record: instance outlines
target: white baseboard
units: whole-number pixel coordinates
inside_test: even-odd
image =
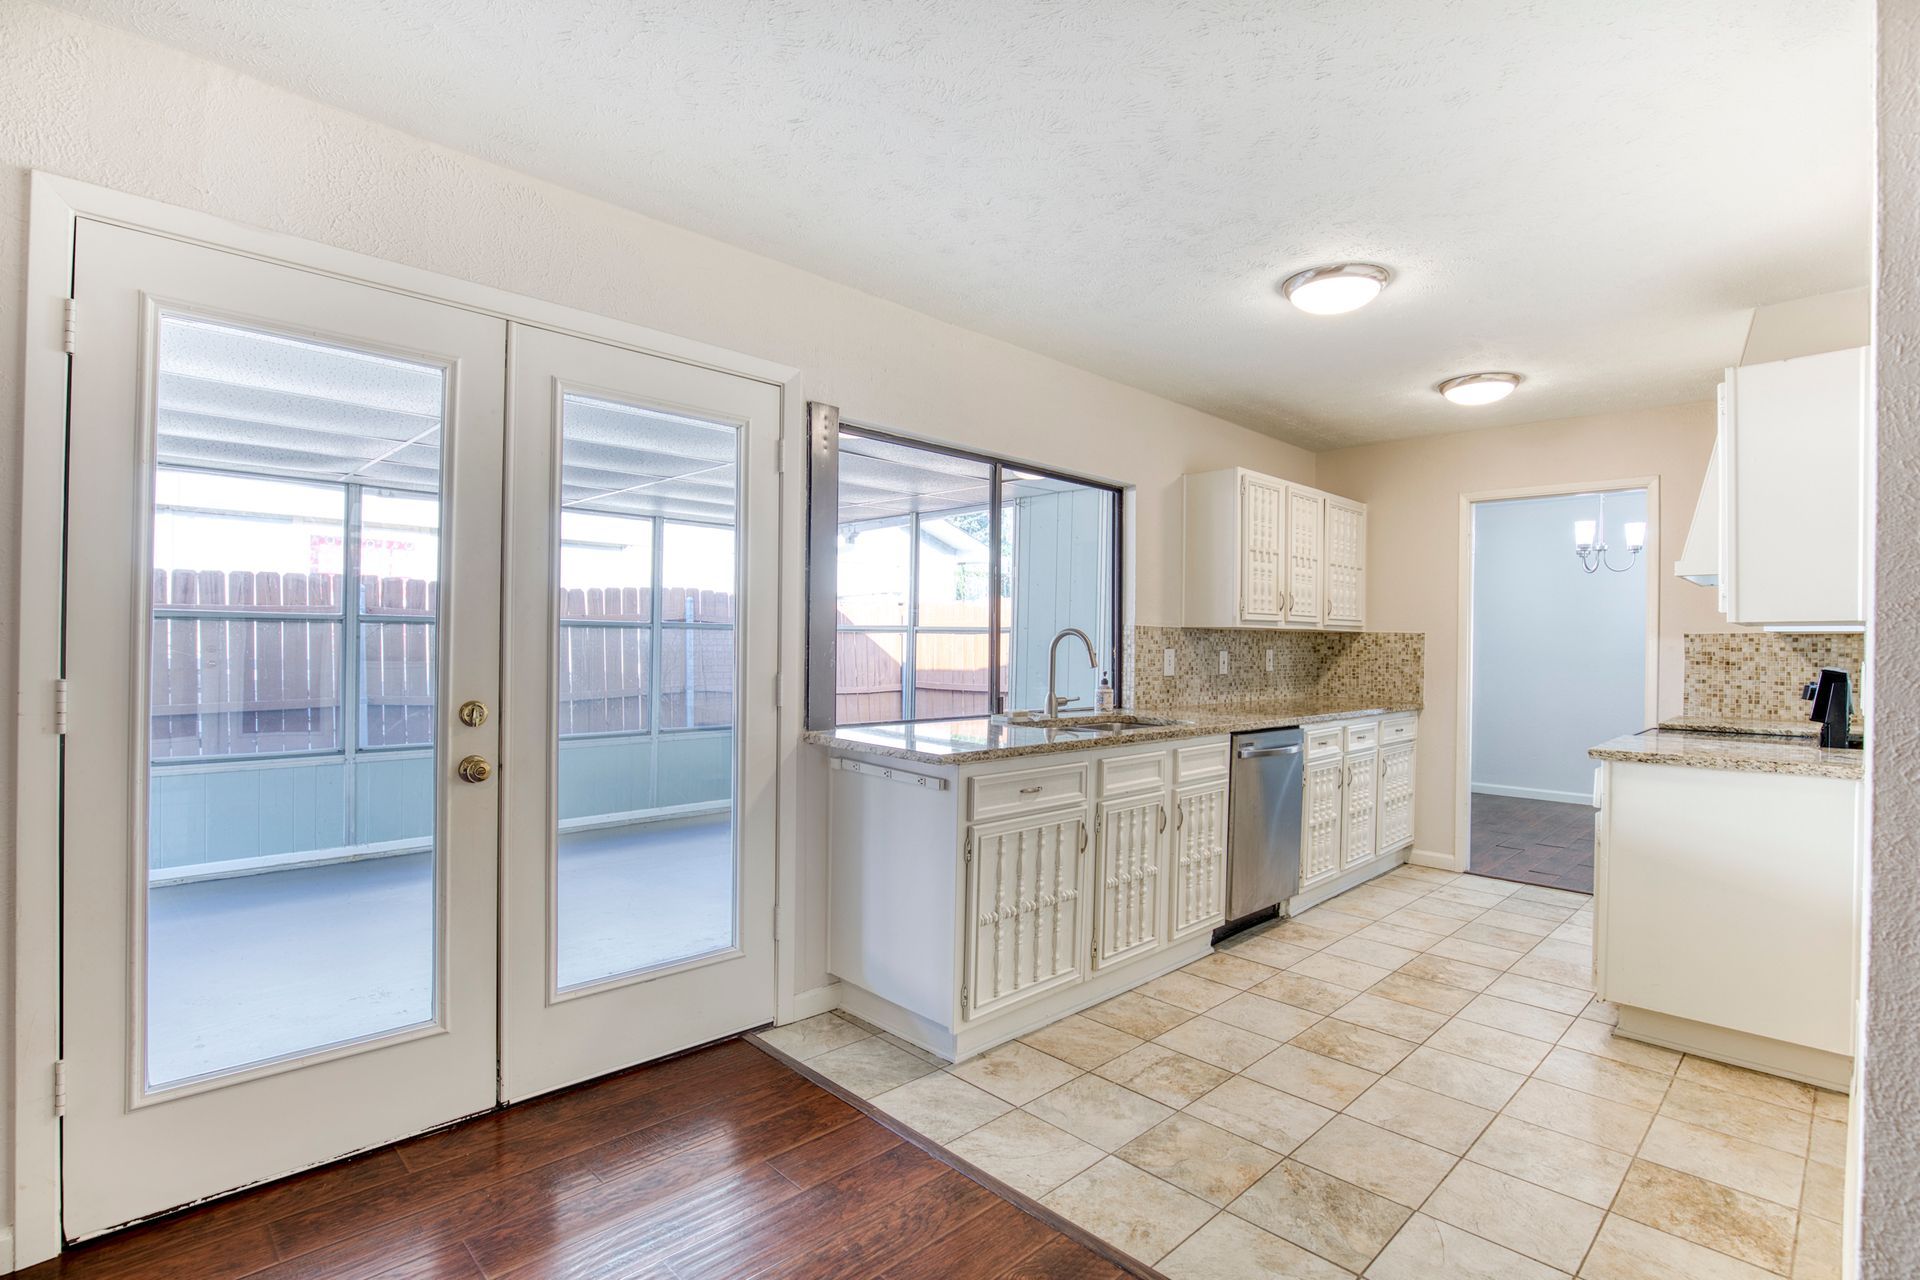
[[[1592,805],[1592,791],[1566,791],[1521,787],[1475,782],[1470,788],[1473,793],[1512,798],[1528,799],[1560,803],[1575,804],[1588,807]]]
[[[840,984],[836,981],[795,993],[793,1001],[793,1019],[797,1021],[840,1008]]]
[[[1449,871],[1457,871],[1454,856],[1433,851],[1416,848],[1410,850],[1407,862],[1411,865]]]

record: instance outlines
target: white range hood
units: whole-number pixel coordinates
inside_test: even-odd
[[[1681,555],[1674,565],[1674,575],[1702,586],[1718,586],[1720,570],[1719,485],[1720,447],[1716,439],[1707,464],[1700,493]]]

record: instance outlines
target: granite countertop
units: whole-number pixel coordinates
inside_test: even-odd
[[[1698,715],[1685,715],[1661,721],[1658,729],[1713,734],[1817,740],[1822,730],[1819,723],[1809,720],[1739,719]]]
[[[1418,712],[1418,704],[1355,705],[1320,701],[1231,709],[1174,706],[1136,713],[1180,722],[1118,730],[1062,729],[996,722],[986,718],[868,725],[807,732],[806,741],[825,748],[934,764],[962,765],[1019,757],[1141,744],[1293,726],[1372,715]]]
[[[1672,765],[1733,771],[1858,780],[1864,776],[1864,753],[1859,750],[1826,749],[1815,742],[1773,734],[1744,734],[1726,730],[1675,729],[1664,726],[1636,734],[1619,737],[1592,748],[1588,754],[1598,760]]]

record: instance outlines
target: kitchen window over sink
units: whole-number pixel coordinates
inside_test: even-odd
[[[1099,666],[1089,669],[1077,644],[1061,654],[1059,692],[1090,708],[1102,673],[1119,686],[1122,491],[1116,486],[841,422],[827,405],[812,411],[809,486],[809,634],[807,718],[809,727],[980,717],[1002,709],[1040,707],[1046,698],[1048,646],[1059,631],[1074,626],[1091,636]]]

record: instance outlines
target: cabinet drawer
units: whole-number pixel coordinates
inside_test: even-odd
[[[1350,723],[1345,728],[1345,750],[1349,752],[1369,749],[1378,745],[1380,732],[1380,723],[1377,719]]]
[[[1088,797],[1088,770],[1084,764],[1007,772],[972,779],[969,798],[969,816],[977,821],[1047,808],[1084,804]]]
[[[1159,791],[1166,787],[1171,766],[1170,753],[1164,750],[1150,751],[1102,758],[1097,761],[1097,793],[1102,799],[1118,796]]]
[[[1345,732],[1343,726],[1333,725],[1309,729],[1306,734],[1306,750],[1308,759],[1317,759],[1329,756],[1338,756],[1344,750]]]
[[[1380,725],[1380,744],[1384,746],[1399,742],[1413,740],[1416,736],[1417,719],[1412,716],[1384,719]]]
[[[1227,776],[1229,768],[1229,745],[1226,740],[1182,747],[1175,749],[1175,782],[1181,786]]]

